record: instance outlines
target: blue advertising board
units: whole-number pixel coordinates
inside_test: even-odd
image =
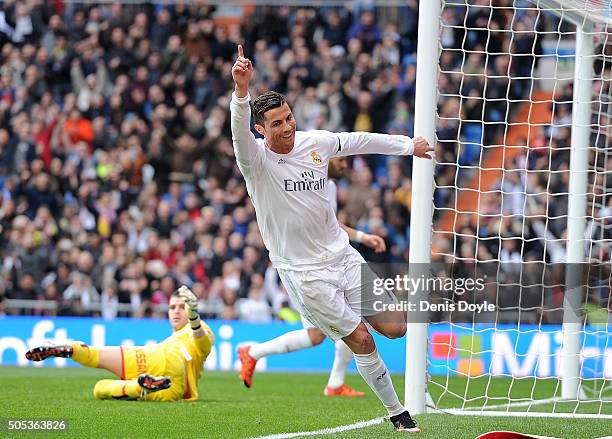
[[[521,377],[526,376],[546,377],[559,375],[560,351],[562,340],[561,326],[555,325],[536,326],[528,325],[515,326],[511,325],[483,325],[465,326],[445,324],[430,324],[429,329],[429,372],[433,375],[476,375],[487,374]],[[171,333],[171,327],[166,320],[119,318],[109,322],[102,319],[70,317],[51,318],[0,316],[0,365],[34,365],[25,359],[25,350],[48,341],[61,343],[71,340],[79,340],[95,346],[144,345],[161,341]],[[239,366],[236,351],[239,345],[265,341],[292,330],[301,329],[301,325],[281,323],[256,324],[233,321],[207,321],[216,336],[215,344],[205,366],[208,370],[236,370]],[[586,327],[582,339],[581,362],[582,377],[612,379],[612,338],[606,326]],[[281,371],[328,371],[333,363],[334,345],[329,340],[317,347],[289,354],[271,356],[258,362],[258,370]],[[397,373],[404,372],[406,339],[391,340],[375,335],[377,346],[389,369]],[[75,365],[70,360],[55,358],[35,365],[45,367],[61,367]]]

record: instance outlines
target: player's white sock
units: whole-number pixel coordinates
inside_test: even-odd
[[[289,332],[266,342],[252,345],[249,351],[250,356],[257,360],[265,356],[292,352],[310,347],[313,345],[306,329],[303,329]]]
[[[353,358],[353,353],[343,340],[338,340],[335,344],[335,355],[327,386],[333,388],[337,388],[344,384],[345,376],[348,366]]]
[[[376,348],[372,353],[364,355],[354,354],[357,367],[361,375],[383,404],[388,411],[390,416],[394,416],[400,414],[405,410],[399,400],[392,383],[390,375],[383,361],[379,355]]]

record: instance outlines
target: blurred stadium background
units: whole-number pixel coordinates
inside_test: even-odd
[[[82,5],[74,3],[31,1],[4,3],[5,28],[2,37],[3,103],[1,141],[2,207],[2,307],[8,314],[102,316],[161,317],[170,292],[179,284],[189,284],[200,296],[205,317],[266,322],[281,317],[287,297],[271,271],[245,188],[234,161],[229,129],[228,97],[232,87],[229,72],[239,42],[256,64],[255,93],[271,88],[287,93],[301,129],[361,130],[412,134],[416,29],[416,3],[399,8],[371,8],[355,3],[354,8],[242,7],[207,6],[205,1],[171,5]],[[353,160],[350,176],[339,185],[340,218],[360,229],[386,236],[389,252],[378,256],[363,249],[368,260],[405,261],[408,253],[410,190],[410,162],[369,157]],[[400,29],[393,17],[402,17]],[[382,16],[374,23],[375,12]]]

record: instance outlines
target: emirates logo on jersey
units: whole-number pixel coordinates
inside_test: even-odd
[[[311,156],[313,163],[317,165],[321,164],[322,160],[321,156],[315,151],[313,151],[312,153],[311,151]]]
[[[326,177],[317,178],[315,172],[311,170],[301,173],[302,180],[298,180],[284,179],[284,187],[285,191],[289,192],[304,191],[317,191],[322,189],[325,187]]]

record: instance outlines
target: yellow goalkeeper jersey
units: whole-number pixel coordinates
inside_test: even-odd
[[[185,368],[185,384],[184,388],[183,399],[190,400],[194,400],[198,399],[198,381],[201,375],[204,363],[211,351],[212,344],[214,343],[214,335],[211,329],[202,320],[201,324],[206,334],[205,336],[198,338],[193,337],[193,331],[189,324],[175,332],[161,343],[161,347],[165,350],[170,351],[180,351],[180,356]],[[172,361],[168,355],[166,361]],[[166,367],[171,367],[168,363]]]

